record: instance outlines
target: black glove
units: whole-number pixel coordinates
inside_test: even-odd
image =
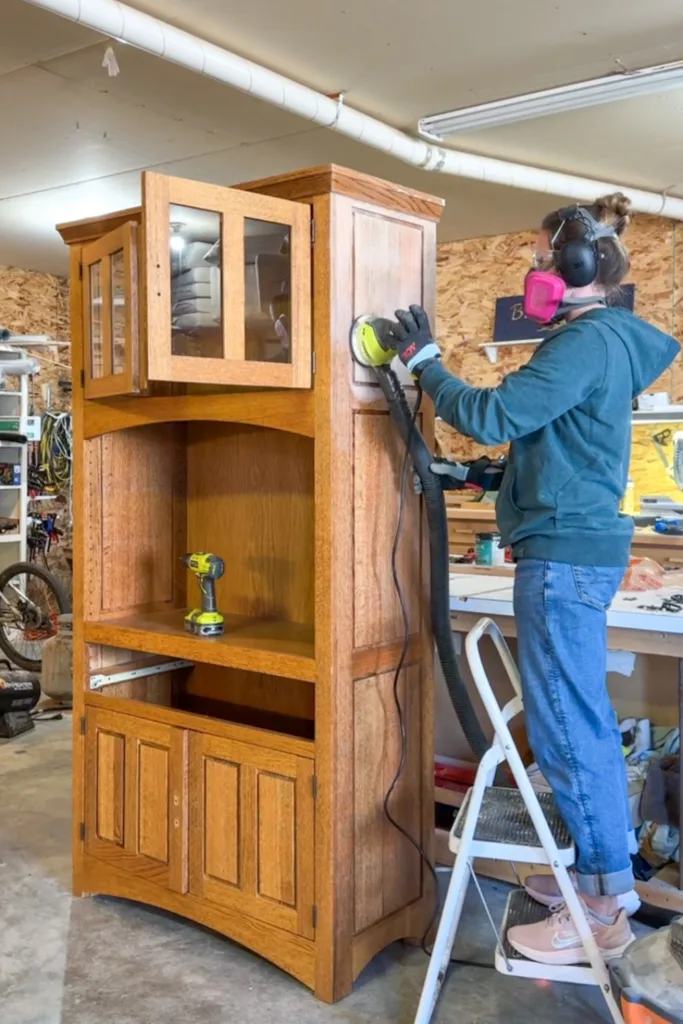
[[[397,310],[395,314],[397,321],[393,328],[393,340],[399,357],[410,372],[418,376],[426,363],[441,358],[440,350],[433,338],[431,329],[427,315],[419,305],[411,305],[409,311]]]

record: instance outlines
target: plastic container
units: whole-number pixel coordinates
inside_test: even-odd
[[[487,532],[475,534],[475,559],[477,565],[486,566],[504,566],[506,562],[506,557],[505,548],[500,546],[501,534],[494,532]]]
[[[57,633],[44,642],[42,650],[42,659],[41,682],[43,693],[56,700],[71,701],[73,692],[73,647],[72,614],[65,614],[58,617],[59,626]]]

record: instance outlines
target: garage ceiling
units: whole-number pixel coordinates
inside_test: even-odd
[[[18,0],[0,0],[0,103],[4,158],[0,167],[0,262],[64,273],[67,258],[53,224],[138,203],[140,170],[149,167],[188,177],[228,184],[331,160],[437,193],[447,200],[440,238],[452,239],[531,227],[552,203],[545,196],[421,172],[374,151],[202,77],[124,45],[114,43],[121,74],[111,79],[100,65],[108,39]],[[608,73],[618,66],[635,67],[683,58],[679,0],[651,0],[647,6],[618,0],[478,1],[339,0],[338,5],[312,5],[309,0],[255,0],[228,8],[224,0],[133,0],[132,5],[325,92],[345,91],[347,103],[411,132],[419,116]],[[683,89],[672,92],[462,136],[450,143],[466,150],[641,187],[683,194]]]

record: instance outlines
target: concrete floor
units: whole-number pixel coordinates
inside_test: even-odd
[[[142,906],[106,898],[73,900],[70,895],[70,720],[40,723],[32,734],[0,744],[0,1021],[4,1024],[165,1024],[174,1020],[194,1024],[241,1024],[294,1021],[298,1024],[412,1024],[427,963],[421,951],[398,944],[379,956],[362,975],[350,997],[332,1008],[319,1003],[296,981],[253,954],[203,928]],[[589,1024],[608,1020],[598,992],[581,987],[546,985],[501,977],[492,969],[453,967],[433,1024],[527,1024],[531,1019],[558,1024]],[[456,944],[455,955],[485,963],[492,961],[493,943],[488,924],[472,886],[466,912],[467,936]],[[502,912],[507,887],[486,882],[485,893],[496,919]]]

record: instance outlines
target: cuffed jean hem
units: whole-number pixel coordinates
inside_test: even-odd
[[[623,870],[606,874],[599,874],[587,875],[577,872],[577,880],[579,891],[590,896],[618,896],[629,892],[634,888],[635,882],[631,867]]]

